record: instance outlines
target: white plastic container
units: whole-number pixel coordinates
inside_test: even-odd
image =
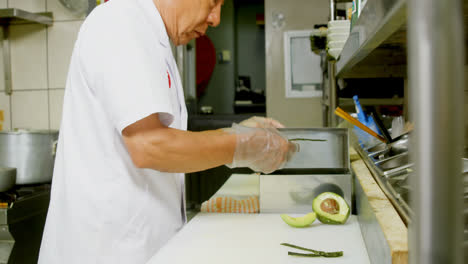
[[[350,25],[350,20],[336,20],[334,21],[329,21],[328,24],[328,28],[339,27],[348,27],[349,29]]]
[[[327,35],[327,43],[334,41],[346,41],[349,36],[349,33],[333,33],[335,34],[331,34]]]
[[[330,49],[328,50],[328,54],[332,57],[336,59],[338,59],[338,58],[340,55],[342,51],[342,48],[333,48],[335,49]]]
[[[329,43],[328,41],[327,48],[330,49],[342,49],[344,46],[346,42],[347,41],[330,41]]]
[[[350,30],[350,27],[333,27],[328,29],[328,34],[349,34]]]

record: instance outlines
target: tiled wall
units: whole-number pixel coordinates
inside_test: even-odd
[[[0,8],[17,8],[32,12],[53,12],[54,25],[46,26],[36,24],[16,25],[10,26],[10,43],[12,78],[12,86],[13,92],[11,96],[7,96],[4,91],[4,77],[3,60],[0,60],[0,110],[5,110],[4,130],[19,128],[50,129],[59,129],[60,125],[64,91],[71,55],[78,31],[84,19],[84,15],[76,15],[64,8],[58,0],[0,0]]]

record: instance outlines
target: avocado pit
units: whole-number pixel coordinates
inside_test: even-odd
[[[327,198],[322,202],[320,206],[321,210],[329,214],[333,214],[331,215],[338,214],[340,210],[340,208],[339,203],[334,199],[330,198]]]
[[[313,202],[312,206],[313,210],[316,214],[319,221],[326,224],[345,224],[350,214],[350,210],[349,206],[343,198],[339,195],[335,193],[329,192],[324,192],[316,197]]]

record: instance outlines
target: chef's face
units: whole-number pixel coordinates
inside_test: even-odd
[[[218,26],[220,22],[221,7],[224,3],[224,0],[177,0],[176,3],[176,25],[169,31],[170,38],[175,45],[182,45],[186,44],[191,40],[199,37],[205,34],[209,26],[214,27]]]

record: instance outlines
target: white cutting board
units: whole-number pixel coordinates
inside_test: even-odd
[[[147,264],[235,264],[283,264],[287,263],[308,264],[348,264],[352,263],[361,264],[370,264],[356,216],[351,216],[345,225],[324,225],[317,221],[311,226],[307,228],[293,228],[285,224],[278,214],[220,214],[200,213],[193,219],[150,260]],[[279,245],[284,242],[324,251],[344,251],[344,256],[339,258],[308,258],[288,256],[288,251],[302,252],[301,251]]]

